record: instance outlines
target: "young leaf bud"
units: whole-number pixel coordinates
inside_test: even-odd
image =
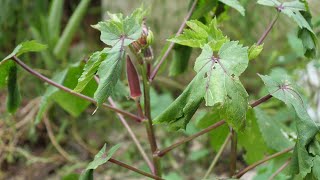
[[[132,99],[136,99],[140,97],[141,95],[140,84],[138,74],[135,67],[132,62],[129,56],[127,56],[126,62],[126,66],[128,82],[130,90],[130,95]]]
[[[149,47],[152,43],[153,45],[154,40],[154,36],[152,31],[150,30],[148,30],[147,40],[147,44]]]

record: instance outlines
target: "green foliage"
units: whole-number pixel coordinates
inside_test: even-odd
[[[8,83],[7,85],[8,89],[7,104],[7,108],[8,112],[13,113],[15,113],[18,108],[20,105],[21,101],[21,97],[17,80],[17,67],[14,63],[14,65],[9,67],[8,72]]]
[[[33,40],[31,41],[27,41],[23,42],[16,47],[11,54],[10,54],[2,60],[0,66],[7,60],[11,59],[14,56],[19,56],[25,53],[30,52],[37,52],[45,50],[47,47],[48,46],[39,43]]]
[[[64,58],[71,43],[71,41],[77,31],[82,19],[84,16],[91,0],[82,0],[77,7],[75,11],[72,15],[65,28],[61,36],[54,49],[54,55],[59,58]],[[52,29],[53,33],[58,33],[56,32]],[[57,21],[59,20],[57,19],[56,19]],[[54,17],[57,18],[59,17]]]
[[[243,16],[245,16],[245,10],[238,0],[218,0],[221,2],[235,9]]]
[[[36,117],[35,124],[37,124],[40,122],[44,112],[47,110],[51,102],[53,101],[57,103],[70,114],[75,117],[79,116],[88,106],[90,103],[78,97],[76,97],[60,90],[53,86],[49,86],[42,97],[39,107],[39,110]],[[71,65],[63,71],[58,72],[53,76],[52,80],[57,83],[65,86],[72,89],[76,86],[78,77],[80,76],[82,72],[83,64],[77,64]],[[85,87],[82,93],[89,96],[92,96],[97,86],[95,80],[88,81],[89,86]]]
[[[95,75],[102,61],[104,61],[107,57],[107,52],[106,54],[107,49],[103,49],[105,50],[94,52],[90,57],[84,67],[83,72],[81,76],[78,80],[78,83],[74,90],[74,91],[79,92],[81,92]]]
[[[265,112],[259,108],[255,108],[255,114],[262,136],[268,147],[272,149],[277,151],[281,151],[283,150],[294,146],[294,140],[296,139],[292,139],[292,134],[294,134],[294,132],[287,127],[276,119],[271,117]]]
[[[189,84],[179,97],[172,103],[171,103],[165,111],[154,119],[153,122],[155,124],[164,123],[168,125],[168,129],[173,130],[177,130],[183,128],[185,129],[188,123],[200,105],[203,100],[204,88],[200,89],[198,88],[200,87],[204,87],[204,81],[202,81],[202,77],[198,74]]]
[[[93,161],[91,161],[83,172],[80,177],[81,180],[88,180],[93,179],[93,171],[101,165],[105,164],[113,155],[119,148],[120,146],[120,144],[114,146],[110,148],[110,149],[107,153],[106,150],[106,143],[101,150],[95,156]]]
[[[0,64],[0,88],[2,88],[7,85],[7,78],[9,74],[9,72],[12,66],[15,66],[14,62],[10,61],[2,64]]]
[[[179,75],[183,73],[188,69],[188,65],[192,50],[192,48],[180,45],[175,45],[173,52],[173,57],[171,61],[169,72],[170,77],[171,76],[175,76]]]
[[[294,152],[292,163],[292,171],[294,175],[298,178],[305,178],[309,174],[316,168],[313,163],[315,157],[309,153],[309,147],[311,142],[315,143],[315,136],[320,132],[319,125],[314,120],[310,118],[307,112],[306,107],[301,96],[296,89],[297,89],[294,83],[288,76],[285,71],[281,70],[275,70],[271,76],[264,76],[260,75],[266,86],[270,94],[274,97],[284,102],[286,105],[293,106],[299,118],[296,121],[297,136],[297,140]]]
[[[264,157],[268,150],[268,149],[264,140],[263,140],[261,132],[259,131],[259,127],[257,121],[257,120],[254,115],[254,113],[252,109],[250,109],[247,114],[246,125],[244,130],[238,133],[238,141],[239,145],[245,149],[246,153],[244,154],[244,158],[248,164],[251,164],[260,160]]]
[[[258,57],[262,51],[263,49],[263,44],[261,45],[257,45],[255,44],[251,46],[248,51],[248,59],[251,60],[252,60]]]
[[[200,76],[204,76],[205,86],[201,87],[205,89],[205,93],[204,97],[206,101],[206,106],[213,106],[217,104],[220,104],[222,108],[220,112],[229,124],[234,128],[238,130],[243,126],[247,109],[248,100],[247,99],[248,95],[245,89],[239,80],[239,76],[244,72],[247,67],[248,63],[248,59],[247,48],[240,45],[235,41],[224,43],[218,53],[218,57],[214,57],[213,52],[209,45],[205,45],[202,52],[195,62],[195,70]]]
[[[183,34],[180,35],[176,37],[169,39],[169,41],[179,44],[191,47],[200,48],[204,46],[205,44],[209,44],[212,49],[215,50],[219,50],[223,43],[224,43],[230,40],[227,37],[223,35],[222,31],[217,27],[217,20],[213,19],[208,26],[204,25],[202,22],[195,20],[187,21],[187,26],[191,29],[185,29],[183,33]]]

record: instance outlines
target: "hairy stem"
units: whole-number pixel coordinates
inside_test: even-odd
[[[265,158],[249,166],[242,170],[233,177],[238,178],[239,178],[247,172],[253,169],[259,165],[265,162],[282,155],[287,153],[293,150],[293,147],[292,147],[276,153]]]
[[[210,174],[213,170],[221,155],[229,141],[230,141],[232,134],[230,133],[227,137],[217,153],[214,159],[210,165],[204,177],[203,178],[203,179],[207,179],[208,178]]]
[[[230,164],[230,176],[233,176],[234,175],[236,171],[237,155],[237,133],[234,131],[235,130],[231,128],[231,147]]]
[[[144,98],[144,110],[145,116],[147,119],[147,121],[145,121],[146,129],[152,153],[155,154],[158,150],[157,144],[155,136],[154,129],[152,124],[151,113],[150,94],[150,83],[148,79],[147,73],[147,69],[146,64],[142,64],[141,66],[140,64],[141,69],[141,73],[143,82],[143,86],[144,94],[143,92]],[[153,156],[153,161],[155,169],[155,174],[159,176],[161,176],[161,169],[160,160],[157,156]]]
[[[51,85],[56,87],[60,89],[61,90],[78,97],[93,103],[96,104],[97,102],[92,98],[79,93],[74,92],[73,90],[66,87],[53,81],[50,79],[37,72],[24,63],[18,58],[15,56],[14,55],[13,59],[15,62],[31,74],[44,81]],[[104,103],[103,106],[111,110],[126,116],[129,117],[138,122],[141,122],[142,120],[141,118],[133,114],[123,110],[116,108],[113,107]]]
[[[279,174],[290,164],[291,158],[289,158],[276,172],[272,174],[268,180],[272,180]]]
[[[165,180],[161,178],[161,177],[150,174],[146,172],[140,170],[134,167],[124,163],[115,159],[111,158],[110,157],[109,162],[110,162],[118,165],[125,168],[140,174],[151,178],[153,179],[160,180]]]
[[[262,43],[265,39],[273,27],[276,22],[278,18],[280,13],[278,11],[277,13],[271,22],[268,26],[266,30],[264,32],[259,39],[257,43],[257,45],[261,45]]]
[[[261,104],[262,103],[268,101],[271,97],[272,99],[272,95],[271,94],[267,94],[267,95],[257,100],[250,104],[251,107],[253,108]]]
[[[163,63],[169,54],[171,50],[172,50],[175,43],[173,42],[171,42],[168,48],[162,57],[160,61],[155,68],[151,74],[150,78],[150,82],[154,79],[158,72],[160,68],[160,67]],[[185,26],[187,21],[188,21],[192,14],[195,8],[198,1],[199,0],[194,0],[194,1],[183,22],[180,26],[176,34],[176,36],[177,36],[182,33],[183,30]]]
[[[162,150],[158,151],[156,155],[160,157],[164,156],[166,154],[177,147],[198,137],[209,132],[214,129],[215,129],[220,126],[226,123],[224,122],[226,121],[222,120],[206,128],[195,134],[183,139],[168,147]]]

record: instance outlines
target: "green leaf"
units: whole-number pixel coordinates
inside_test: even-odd
[[[174,47],[173,54],[173,58],[171,61],[169,72],[169,75],[172,76],[176,76],[181,74],[185,72],[188,68],[189,60],[191,55],[192,49],[192,48],[176,44]]]
[[[8,112],[13,113],[15,113],[18,108],[20,105],[21,101],[21,97],[18,84],[17,81],[17,66],[14,64],[12,67],[11,65],[9,69],[8,80],[8,86],[7,84],[8,89],[7,104],[7,108]]]
[[[118,52],[120,53],[116,53],[108,54],[107,59],[102,62],[98,70],[98,75],[100,79],[100,81],[97,89],[95,93],[94,94],[94,98],[97,102],[97,106],[99,107],[106,99],[108,97],[113,93],[115,85],[116,85],[120,77],[123,65],[122,60],[124,57],[124,53],[122,52]]]
[[[244,158],[247,163],[251,164],[260,160],[264,157],[268,150],[260,132],[259,129],[258,125],[257,120],[254,115],[254,113],[252,109],[250,109],[247,113],[246,125],[244,130],[238,133],[238,140],[239,146],[243,147],[245,150]]]
[[[217,6],[218,1],[216,0],[199,0],[195,9],[190,19],[198,19],[206,15],[210,12],[214,10],[213,9]]]
[[[86,180],[91,179],[93,179],[93,171],[101,165],[105,164],[113,155],[119,148],[120,146],[120,144],[118,144],[114,146],[107,152],[106,151],[106,144],[104,144],[103,148],[95,155],[94,160],[90,162],[83,173],[81,174],[80,179]]]
[[[229,124],[237,130],[243,126],[248,106],[248,95],[245,89],[240,82],[239,77],[245,70],[248,64],[248,59],[247,48],[240,45],[235,41],[233,41],[224,43],[218,53],[218,57],[214,57],[212,49],[209,45],[205,45],[201,54],[196,60],[194,68],[197,73],[204,77],[205,85],[201,88],[205,89],[205,98],[207,106],[213,106],[217,104],[220,104],[222,108],[221,112],[224,116]]]
[[[59,91],[59,89],[54,86],[49,86],[46,90],[44,94],[41,98],[40,104],[39,106],[39,110],[36,116],[35,123],[33,124],[37,125],[40,122],[42,118],[44,113],[48,107],[48,106],[53,94]],[[66,76],[68,71],[67,72],[67,68],[66,70],[59,72],[54,75],[52,79],[53,81],[59,84],[63,84],[63,82]]]
[[[282,3],[276,0],[258,0],[258,2],[257,3],[262,5],[276,7],[281,13],[285,14],[289,17],[293,19],[298,25],[301,29],[304,28],[308,29],[310,32],[314,32],[313,31],[309,24],[299,11],[306,11],[305,4],[301,2],[298,0],[287,2]]]
[[[272,150],[280,151],[294,146],[294,142],[292,142],[296,139],[292,139],[292,136],[296,136],[294,132],[293,132],[283,124],[278,121],[278,119],[275,119],[271,117],[262,110],[258,108],[255,108],[254,110],[257,120],[262,136],[268,147],[274,149]]]
[[[155,117],[159,115],[167,108],[168,104],[172,103],[173,101],[173,99],[170,93],[166,92],[162,93],[163,94],[158,94],[152,87],[150,90],[150,94],[151,116],[154,117]]]
[[[185,29],[183,33],[176,37],[172,38],[167,41],[169,41],[179,44],[191,47],[195,47],[199,48],[204,46],[204,45],[208,43],[214,51],[215,50],[219,50],[223,43],[224,43],[230,40],[225,36],[223,34],[221,30],[217,28],[217,20],[213,19],[208,26],[205,25],[199,21],[195,20],[187,21],[187,26],[191,29]]]
[[[146,12],[139,8],[138,7],[131,15],[126,17],[127,18],[123,18],[122,15],[112,14],[108,13],[111,19],[106,21],[107,22],[100,22],[96,25],[91,26],[101,31],[101,35],[100,37],[101,41],[108,45],[112,46],[112,48],[110,52],[116,52],[121,50],[125,46],[127,46],[133,42],[140,38],[142,31],[141,22],[142,24],[142,19],[145,13]]]
[[[248,51],[248,56],[249,60],[252,60],[258,57],[262,51],[263,49],[263,44],[259,45],[254,44],[254,45],[251,46]]]
[[[153,124],[158,124],[162,123],[167,124],[169,129],[172,130],[185,129],[188,123],[199,107],[201,103],[203,100],[204,89],[198,88],[200,87],[204,87],[204,82],[202,78],[202,77],[197,75],[189,84],[179,97],[172,103],[167,107],[165,111],[153,120]]]
[[[107,52],[106,54],[107,49],[104,49],[104,50],[93,53],[88,60],[88,62],[86,63],[81,76],[78,80],[78,84],[77,85],[74,89],[74,91],[79,92],[81,92],[95,75],[101,63],[106,59],[107,59]]]
[[[313,141],[317,133],[320,131],[319,124],[312,119],[310,117],[307,112],[306,107],[301,96],[297,90],[296,86],[286,73],[285,71],[281,70],[277,70],[272,73],[272,76],[266,76],[260,75],[266,86],[270,94],[274,97],[284,102],[286,105],[293,106],[299,118],[298,117],[296,121],[297,135],[297,142],[295,147],[294,152],[292,163],[292,173],[296,175],[298,179],[299,178],[303,179],[315,168],[313,163],[314,157],[310,155],[308,151],[310,143]]]
[[[19,56],[27,52],[38,52],[43,50],[47,48],[47,46],[39,43],[33,40],[31,41],[26,41],[18,45],[13,51],[13,52],[6,57],[1,61],[0,66],[5,61],[10,59],[14,56]]]
[[[2,88],[7,85],[7,78],[9,74],[9,71],[13,65],[14,67],[15,65],[13,61],[9,61],[0,65],[0,88]]]
[[[221,2],[235,9],[243,16],[245,16],[245,10],[238,0],[218,0]]]

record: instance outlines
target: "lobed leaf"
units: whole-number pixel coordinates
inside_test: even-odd
[[[205,77],[204,80],[206,82],[204,87],[202,87],[205,91],[205,98],[207,106],[213,106],[217,104],[221,104],[222,109],[221,113],[225,115],[224,116],[229,124],[237,130],[244,125],[245,116],[248,106],[248,101],[247,99],[248,95],[245,89],[238,78],[244,71],[247,67],[248,63],[248,59],[247,48],[240,45],[235,41],[233,41],[223,44],[218,53],[218,57],[213,57],[213,51],[209,45],[205,45],[201,54],[196,60],[194,68],[197,73]]]
[[[299,118],[296,120],[297,136],[297,140],[294,151],[292,163],[292,173],[299,179],[303,179],[309,174],[316,168],[313,163],[315,157],[309,153],[309,146],[314,140],[316,136],[320,131],[319,123],[318,123],[311,119],[307,112],[306,107],[293,81],[289,77],[283,70],[277,70],[273,72],[272,76],[266,76],[260,75],[266,86],[270,94],[274,97],[282,101],[289,106],[293,106]]]
[[[217,28],[217,20],[213,19],[208,26],[204,25],[202,22],[195,20],[187,21],[187,26],[191,29],[185,29],[183,33],[176,37],[167,40],[178,44],[179,44],[191,47],[202,47],[206,44],[208,43],[214,50],[219,50],[223,43],[224,43],[230,40],[225,36],[223,34],[221,30]]]

